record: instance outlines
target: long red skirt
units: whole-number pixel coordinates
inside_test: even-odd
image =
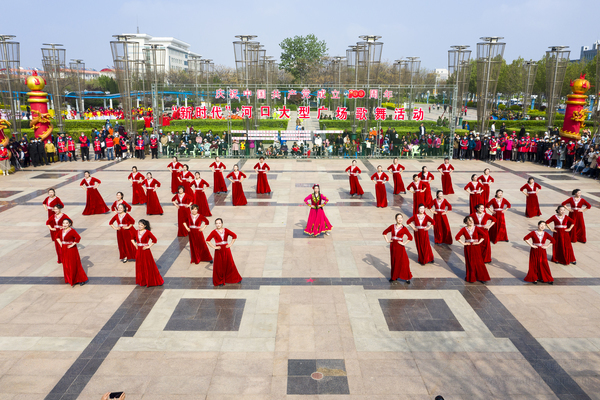
[[[479,204],[485,204],[481,195],[482,194],[470,194],[469,199],[470,214],[472,214],[476,212],[476,206]]]
[[[146,204],[146,194],[145,194],[141,184],[133,181],[132,186],[133,192],[132,205],[145,204]]]
[[[479,245],[481,249],[482,257],[484,261],[484,263],[492,263],[490,238],[488,230],[484,228],[480,229],[483,233],[483,235],[484,241]]]
[[[212,216],[205,192],[200,190],[195,190],[195,204],[198,205],[199,209],[199,214],[206,217],[211,216]]]
[[[546,249],[538,247],[535,248],[531,248],[530,252],[529,263],[529,268],[527,276],[523,279],[527,282],[536,282],[540,280],[544,282],[554,282],[548,262]]]
[[[527,218],[531,218],[539,216],[543,215],[542,214],[539,205],[537,194],[529,194],[526,198],[526,206],[525,215]]]
[[[62,245],[62,260],[65,283],[67,283],[72,286],[79,283],[86,282],[88,278],[83,268],[77,246],[71,248],[67,248],[68,245]]]
[[[434,216],[434,242],[437,244],[452,244],[453,240],[447,216],[439,213],[435,213]]]
[[[163,285],[164,281],[158,270],[158,268],[154,260],[152,253],[150,249],[144,250],[141,246],[137,248],[136,261],[136,284],[149,287],[154,286],[159,286]]]
[[[574,220],[574,225],[573,229],[569,232],[570,234],[571,240],[573,243],[576,242],[586,243],[587,239],[586,238],[586,229],[584,220],[583,213],[579,211],[569,212],[569,217]]]
[[[395,280],[399,279],[404,280],[409,280],[413,277],[410,269],[410,262],[408,257],[404,246],[397,243],[397,241],[392,241],[390,244],[391,268],[391,280]]]
[[[489,184],[482,184],[483,187],[481,195],[483,200],[483,203],[481,203],[485,205],[489,202],[490,188]]]
[[[387,207],[387,195],[386,188],[384,183],[376,183],[375,188],[376,193],[377,207],[379,207],[383,208]]]
[[[259,194],[264,194],[271,193],[271,189],[268,182],[267,175],[266,173],[262,172],[258,172],[257,178],[257,182],[256,193]]]
[[[573,250],[570,234],[563,229],[565,228],[557,228],[552,237],[556,240],[553,246],[552,262],[559,263],[564,265],[568,265],[576,261]]]
[[[468,246],[464,246],[464,253],[466,268],[466,276],[465,280],[472,283],[476,281],[481,281],[485,282],[490,280],[488,272],[482,257],[482,252],[478,245],[470,245]]]
[[[393,177],[394,187],[394,195],[407,192],[406,191],[406,189],[404,185],[402,177],[400,173],[392,173]]]
[[[186,207],[182,207],[180,206],[179,205],[177,215],[178,213],[178,232],[177,236],[180,237],[187,237],[189,232],[185,229],[184,224],[187,221],[190,214],[190,208]]]
[[[216,171],[213,173],[214,183],[214,193],[227,192],[227,189],[223,175],[220,171]]]
[[[442,180],[442,190],[444,195],[454,194],[453,186],[452,181],[451,175],[448,173],[442,173],[441,182]]]
[[[119,252],[119,258],[122,259],[126,258],[129,260],[134,260],[136,256],[136,249],[132,242],[131,243],[132,238],[131,231],[133,229],[124,229],[122,228],[116,231],[117,235],[117,239]]]
[[[418,262],[423,265],[434,262],[434,258],[429,238],[429,234],[427,230],[423,229],[417,229],[414,234],[418,255]]]
[[[147,215],[161,215],[163,214],[163,210],[155,190],[148,190],[147,193],[147,202],[146,204],[147,208],[147,212],[146,210]]]
[[[86,189],[86,206],[82,214],[85,215],[103,214],[109,211],[109,209],[103,199],[101,195],[97,189],[93,187]]]
[[[203,233],[198,229],[192,228],[189,233],[189,240],[191,259],[191,263],[198,264],[203,261],[212,261],[213,259],[206,243]]]
[[[215,250],[213,269],[213,285],[216,286],[223,284],[233,284],[241,282],[242,278],[239,274],[233,259],[230,248],[225,248],[225,246],[219,246],[219,248]]]
[[[430,208],[433,203],[433,199],[431,189],[429,182],[423,181],[423,186],[426,190],[423,193],[423,204],[424,204],[426,208]]]
[[[242,206],[247,204],[247,200],[244,193],[242,184],[241,182],[235,181],[232,185],[232,202],[234,206]]]
[[[52,240],[55,246],[55,248],[57,255],[57,263],[60,264],[62,263],[62,246],[58,243],[56,239],[59,238],[59,234],[61,233],[60,229],[55,231],[50,231]]]
[[[365,193],[364,192],[360,184],[357,176],[351,176],[353,175],[349,176],[350,190],[350,194],[353,195],[362,195]]]
[[[174,194],[178,193],[178,187],[181,183],[179,181],[180,172],[176,171],[172,171],[171,174],[172,174],[171,179],[171,188],[172,194]]]
[[[192,197],[194,196],[194,191],[191,187],[191,183],[185,180],[181,182],[181,186],[185,187],[184,188],[184,192]]]
[[[489,233],[490,241],[495,244],[500,241],[508,242],[508,238],[506,225],[504,211],[496,211],[496,213],[494,216],[496,219],[496,223],[489,229]]]
[[[418,213],[419,204],[425,204],[424,199],[424,195],[423,197],[424,192],[417,191],[413,193],[413,215],[417,215]]]

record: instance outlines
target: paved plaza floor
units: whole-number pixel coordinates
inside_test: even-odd
[[[229,170],[236,162],[250,177],[244,184],[249,205],[233,208],[230,195],[209,195],[213,218],[221,217],[238,238],[232,249],[243,283],[213,288],[211,264],[191,264],[187,238],[177,238],[176,209],[171,203],[169,158],[117,162],[75,162],[28,169],[0,180],[0,400],[100,399],[107,391],[125,391],[128,399],[431,399],[440,394],[446,399],[600,399],[600,187],[598,182],[531,163],[454,161],[454,195],[446,197],[455,209],[448,217],[454,235],[468,212],[468,195],[463,189],[472,174],[489,167],[495,180],[491,191],[501,188],[512,205],[506,217],[510,242],[493,245],[488,284],[466,283],[463,250],[460,244],[433,246],[435,263],[419,266],[414,241],[407,247],[414,278],[411,285],[390,281],[390,254],[381,232],[392,223],[396,212],[411,216],[412,195],[394,195],[388,185],[388,209],[375,208],[375,187],[368,179],[380,162],[386,168],[391,160],[359,160],[364,198],[351,198],[345,169],[350,159],[269,160],[272,195],[255,195],[256,176],[251,168],[257,160],[223,160]],[[150,171],[163,185],[158,191],[165,215],[148,217],[158,242],[152,250],[166,283],[161,287],[145,288],[135,286],[135,263],[119,261],[115,231],[107,225],[111,215],[82,216],[86,193],[78,186],[86,169],[102,181],[99,190],[107,203],[113,203],[116,191],[123,191],[128,202],[133,195],[127,177],[133,164],[143,173]],[[539,196],[544,220],[578,187],[594,208],[585,214],[588,242],[573,244],[578,264],[566,266],[550,263],[555,285],[525,283],[530,248],[521,240],[539,221],[524,217],[525,197],[518,190],[531,175],[543,186]],[[45,223],[47,215],[41,204],[49,187],[55,188],[81,237],[80,254],[90,281],[86,286],[67,286]],[[302,202],[316,182],[330,202],[324,209],[334,228],[331,235],[313,239],[303,234],[309,210]],[[435,172],[434,190],[440,187],[439,160],[403,160],[405,185],[424,166]],[[208,159],[182,160],[213,185]],[[136,219],[146,218],[144,206],[135,206],[131,214]]]

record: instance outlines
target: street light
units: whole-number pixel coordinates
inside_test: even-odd
[[[522,109],[523,111],[523,116],[524,118],[527,114],[532,93],[538,66],[537,62],[531,60],[524,63],[525,74],[524,75],[524,88]]]
[[[479,132],[483,134],[487,132],[492,105],[495,98],[497,85],[505,47],[505,43],[499,42],[504,37],[483,37],[479,38],[484,42],[477,43],[477,106],[478,128]]]
[[[123,109],[125,126],[128,133],[131,136],[135,135],[134,122],[132,112],[133,107],[131,98],[132,90],[133,71],[137,69],[137,65],[140,58],[139,42],[129,40],[135,37],[135,35],[112,35],[118,40],[110,42],[116,76],[121,98],[121,104]]]
[[[70,65],[70,69],[72,74],[76,75],[78,90],[78,94],[76,104],[77,105],[76,109],[80,116],[81,120],[83,115],[84,109],[84,103],[81,86],[81,80],[82,76],[85,72],[85,65],[81,59],[72,59]]]
[[[10,113],[8,117],[13,135],[21,133],[19,95],[19,90],[18,90],[20,70],[20,43],[11,40],[16,37],[13,35],[0,35],[0,44],[1,48],[0,55],[0,90],[2,94],[3,103],[9,107]]]
[[[66,67],[66,50],[58,47],[64,46],[62,44],[48,43],[44,43],[43,46],[50,46],[50,48],[42,48],[43,59],[42,60],[47,80],[49,81],[55,114],[55,118],[57,122],[58,132],[60,133],[64,132],[64,123],[62,119],[62,99],[64,96],[64,74]]]
[[[413,111],[414,100],[413,97],[413,84],[415,73],[416,71],[417,75],[420,68],[420,62],[419,57],[407,57],[408,64],[410,73],[410,86],[409,99],[408,116],[412,121]]]
[[[549,51],[546,52],[546,92],[547,98],[546,119],[548,129],[552,128],[558,104],[567,67],[569,60],[570,50],[566,50],[569,46],[551,46]]]

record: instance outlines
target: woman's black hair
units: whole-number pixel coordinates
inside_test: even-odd
[[[69,218],[66,218],[62,221],[65,222],[65,221],[68,222],[70,227],[74,226],[73,225],[73,221]]]
[[[89,175],[91,175],[89,171],[85,170],[87,171],[84,171],[84,175],[86,173]]]
[[[190,208],[191,209],[195,209],[199,210],[199,206],[196,204],[192,204]]]
[[[479,209],[480,206],[483,206],[485,208],[484,204],[480,204],[482,203],[478,204],[475,206],[475,210]]]
[[[56,190],[53,188],[49,188],[47,191],[47,192],[52,191],[55,193],[56,193]]]
[[[423,203],[419,203],[421,204],[418,204],[417,210],[421,209],[420,208],[420,207],[424,207],[425,209],[425,205]]]
[[[134,168],[137,172],[137,167],[136,166],[132,166],[132,171]]]
[[[441,193],[443,193],[443,190],[438,190],[436,193],[436,197]]]
[[[540,221],[539,221],[537,225],[539,227],[543,222],[545,225],[546,222],[542,220]]]
[[[116,194],[120,194],[122,199],[124,198],[124,196],[123,192],[119,192],[121,191],[117,192]]]
[[[126,207],[125,207],[124,203],[121,203],[117,205],[117,211],[121,206],[125,212],[126,211]]]
[[[148,220],[144,219],[140,219],[138,222],[144,225],[144,226],[146,230],[151,231],[151,229],[150,222]]]
[[[469,215],[467,216],[463,219],[463,223],[466,224],[467,224],[468,220],[470,219],[472,220],[473,218]]]
[[[403,216],[403,214],[401,213],[397,213],[395,216],[395,221],[396,221],[398,216]]]
[[[473,178],[478,176],[476,175],[478,174],[473,174],[471,177],[471,181],[473,181]]]
[[[424,172],[424,169],[428,167],[424,166],[422,166],[422,172]]]
[[[153,176],[152,175],[152,173],[151,172],[147,172],[146,176],[147,175]]]
[[[189,170],[189,165],[185,164],[182,166],[187,168],[186,169],[188,172]]]
[[[417,174],[413,174],[413,177],[412,177],[414,181],[414,177],[415,178],[420,176]]]
[[[52,207],[55,208],[55,207],[59,209],[63,209],[65,207],[61,204],[57,204]]]
[[[576,192],[580,192],[580,189],[574,189],[572,192],[572,196],[574,196],[578,193]]]
[[[183,185],[179,185],[177,189],[179,191],[181,189],[183,189],[185,192],[185,187]]]
[[[484,174],[486,170],[489,171],[490,171],[490,168],[486,168],[483,170]]]
[[[219,217],[220,218],[216,218],[215,221],[215,225],[217,221],[221,221],[222,225],[223,223],[223,219]]]
[[[495,193],[496,198],[499,192],[503,192],[503,190],[501,189],[497,189]]]
[[[566,208],[562,205],[560,205],[556,208],[555,213],[558,213],[561,208]]]
[[[174,156],[173,157],[178,163],[178,157]]]
[[[533,180],[534,181],[536,180],[532,177],[529,177],[527,181],[528,183]]]

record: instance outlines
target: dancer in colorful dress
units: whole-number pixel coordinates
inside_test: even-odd
[[[390,257],[391,275],[390,282],[399,279],[406,281],[407,285],[411,283],[412,274],[410,268],[410,261],[407,255],[405,247],[413,238],[409,231],[403,224],[403,215],[399,212],[395,217],[395,224],[393,224],[383,231],[383,236],[386,242],[390,244]],[[387,234],[391,234],[391,238],[388,238]]]
[[[119,253],[119,257],[122,262],[125,263],[129,260],[134,260],[136,256],[136,249],[131,240],[134,239],[134,231],[133,227],[136,221],[128,214],[124,204],[119,204],[117,207],[117,214],[115,214],[109,222],[109,225],[116,231]]]
[[[312,188],[314,193],[304,198],[304,203],[310,207],[310,210],[307,225],[303,233],[313,236],[317,236],[324,232],[327,236],[332,229],[332,226],[325,215],[323,208],[329,201],[325,196],[320,193],[320,186],[316,183]]]
[[[48,219],[46,223],[50,231],[51,239],[54,242],[57,255],[57,263],[62,263],[62,248],[57,240],[62,232],[63,224],[63,220],[70,219],[66,214],[62,213],[63,206],[60,204],[55,204],[53,207],[53,216]]]
[[[476,207],[476,212],[470,215],[473,219],[476,227],[480,229],[482,236],[484,240],[480,245],[482,253],[482,257],[485,263],[489,263],[492,261],[490,240],[489,233],[490,228],[496,223],[495,219],[485,212],[485,206],[482,204],[478,204]]]
[[[207,245],[203,232],[210,222],[205,217],[199,214],[199,206],[195,204],[190,207],[190,214],[187,220],[184,224],[185,229],[189,232],[189,242],[191,259],[190,263],[198,264],[203,261],[214,262]]]
[[[71,219],[65,218],[62,223],[62,230],[57,240],[58,244],[61,246],[62,254],[62,263],[65,282],[73,286],[77,284],[82,286],[88,282],[88,278],[82,266],[81,259],[78,251],[77,246],[81,239],[80,235],[72,228],[73,223]]]
[[[425,186],[422,183],[418,174],[414,174],[412,178],[414,180],[408,185],[407,190],[413,194],[413,215],[418,214],[418,208],[419,204],[424,204],[424,194],[426,190]]]
[[[482,195],[483,203],[481,204],[487,204],[489,200],[490,192],[490,184],[494,182],[494,178],[490,175],[490,170],[489,168],[485,168],[483,172],[483,175],[479,176],[477,180],[482,183],[483,187]]]
[[[500,241],[508,242],[508,238],[505,217],[505,211],[511,207],[510,202],[503,197],[503,191],[499,189],[495,192],[495,197],[488,202],[486,206],[490,211],[496,222],[489,230],[490,241],[495,244]]]
[[[257,179],[256,194],[266,194],[271,193],[271,189],[268,182],[267,171],[270,171],[270,167],[264,162],[266,158],[260,157],[258,162],[253,168],[257,174]]]
[[[118,205],[123,204],[126,209],[127,212],[130,212],[132,209],[131,205],[130,205],[125,201],[124,200],[124,194],[121,192],[117,192],[116,195],[116,199],[113,203],[110,210],[116,213],[119,211],[117,209]]]
[[[163,215],[163,210],[161,206],[156,192],[156,188],[161,186],[160,182],[152,177],[152,173],[148,172],[146,175],[146,178],[143,183],[143,187],[147,200],[146,207],[146,211],[147,215]]]
[[[237,239],[237,235],[228,229],[223,227],[223,220],[219,217],[215,221],[216,230],[215,228],[206,239],[206,243],[215,250],[213,268],[213,286],[222,286],[225,284],[234,284],[239,283],[243,280],[238,271],[230,249]],[[231,242],[228,241],[231,236]],[[214,240],[214,246],[211,240]]]
[[[86,191],[86,206],[82,214],[85,215],[104,214],[110,210],[107,206],[98,190],[98,186],[102,183],[100,180],[90,175],[89,171],[84,171],[84,178],[79,185]]]
[[[547,250],[554,242],[553,237],[545,231],[547,224],[543,221],[539,221],[537,230],[531,232],[524,237],[525,242],[530,246],[529,267],[528,273],[524,280],[535,284],[539,281],[545,283],[553,284],[554,280],[551,273],[548,262]]]
[[[243,172],[239,171],[239,168],[237,164],[235,164],[232,171],[227,175],[227,179],[232,183],[232,202],[234,206],[242,206],[247,204],[247,200],[245,196],[242,183],[246,178],[246,176]]]
[[[452,181],[452,172],[454,171],[454,167],[451,165],[448,157],[446,157],[443,162],[438,168],[438,170],[441,174],[442,189],[444,195],[454,194],[453,186]]]
[[[398,163],[398,158],[394,158],[392,164],[386,169],[392,172],[392,177],[394,184],[394,195],[402,194],[406,194],[406,189],[404,185],[402,177],[402,173],[405,169],[405,167]]]
[[[414,215],[408,219],[407,224],[413,229],[418,255],[418,262],[422,265],[435,262],[429,238],[429,233],[428,231],[434,227],[434,220],[425,213],[426,206],[423,204],[418,205],[418,214]]]
[[[583,213],[591,208],[591,204],[581,197],[581,189],[576,189],[572,191],[572,196],[563,202],[562,205],[566,207],[569,213],[569,217],[574,221],[574,226],[570,233],[572,243],[578,242],[587,243],[585,222],[583,217]]]
[[[64,204],[62,202],[59,197],[56,196],[56,194],[55,189],[51,188],[47,190],[48,194],[48,195],[45,200],[44,198],[43,205],[48,214],[48,218],[52,218],[55,214],[53,210],[54,205],[61,205],[62,208],[64,208]]]
[[[171,190],[172,194],[176,194],[177,193],[177,189],[180,184],[179,176],[183,167],[183,165],[182,164],[178,162],[178,158],[174,156],[171,163],[169,163],[167,167],[171,173]]]
[[[376,182],[375,189],[376,193],[377,207],[379,208],[383,208],[387,207],[387,193],[385,185],[385,182],[389,181],[389,177],[382,171],[382,167],[380,164],[377,168],[377,172],[372,175],[371,178],[372,181]]]
[[[144,176],[138,170],[136,166],[132,166],[132,171],[128,177],[128,180],[131,182],[132,186],[133,195],[132,200],[132,205],[141,205],[146,203],[146,200],[144,190],[142,184],[144,180]]]
[[[483,233],[480,229],[476,227],[473,219],[470,215],[464,218],[463,222],[466,226],[462,228],[454,238],[464,246],[464,254],[466,270],[466,274],[465,281],[472,283],[476,281],[484,283],[490,280],[488,272],[482,257],[482,252],[480,248],[481,243],[484,241]]]
[[[183,186],[184,188],[185,193],[192,197],[194,196],[194,192],[191,188],[191,183],[194,179],[194,174],[193,174],[189,171],[189,167],[186,163],[182,167],[181,172],[178,178],[180,183],[178,184]]]
[[[436,197],[431,207],[431,210],[433,214],[434,224],[434,244],[446,244],[451,245],[453,242],[452,235],[447,217],[447,213],[452,210],[451,204],[444,198],[444,194],[442,190],[437,190]]]
[[[198,205],[199,209],[199,214],[205,217],[212,216],[204,188],[209,186],[208,182],[201,178],[200,172],[196,172],[194,181],[191,182],[191,188],[194,189],[194,204]]]
[[[136,248],[136,285],[151,287],[154,286],[162,286],[164,281],[158,269],[151,251],[151,247],[157,243],[157,239],[151,232],[151,227],[149,222],[143,218],[138,221],[138,229],[135,235],[132,239],[132,242]]]
[[[545,222],[553,233],[553,237],[555,241],[553,247],[552,262],[563,264],[563,265],[576,264],[576,260],[573,249],[571,240],[570,233],[574,226],[572,219],[566,215],[567,209],[561,205],[556,210],[556,215],[554,215]],[[553,227],[549,226],[552,222]]]
[[[424,193],[423,203],[426,207],[430,207],[431,203],[433,202],[433,198],[430,183],[432,181],[435,179],[433,173],[429,172],[427,167],[423,165],[422,170],[419,174],[419,176],[423,185],[426,189]]]
[[[364,192],[360,184],[358,177],[362,172],[358,166],[357,168],[357,161],[353,160],[351,164],[345,171],[349,175],[350,191],[350,195],[353,196],[357,195],[362,196]]]
[[[192,205],[194,199],[189,194],[185,193],[185,189],[183,185],[178,186],[178,192],[172,199],[172,203],[177,207],[178,211],[177,213],[178,217],[178,237],[188,237],[188,231],[184,225],[188,218],[190,214],[190,208]]]
[[[227,189],[223,175],[222,171],[226,169],[226,166],[221,162],[219,157],[217,155],[214,162],[209,166],[213,172],[214,183],[213,186],[213,193],[226,193]]]
[[[480,182],[477,181],[477,175],[473,174],[471,177],[471,181],[463,189],[468,192],[470,196],[469,195],[469,200],[470,214],[473,214],[476,210],[476,206],[479,204],[483,204],[483,200],[482,196],[483,186]]]
[[[538,197],[537,193],[541,190],[541,186],[537,183],[536,183],[534,178],[530,177],[525,185],[523,185],[520,189],[526,196],[526,204],[525,217],[530,218],[536,217],[542,215],[539,205]]]

